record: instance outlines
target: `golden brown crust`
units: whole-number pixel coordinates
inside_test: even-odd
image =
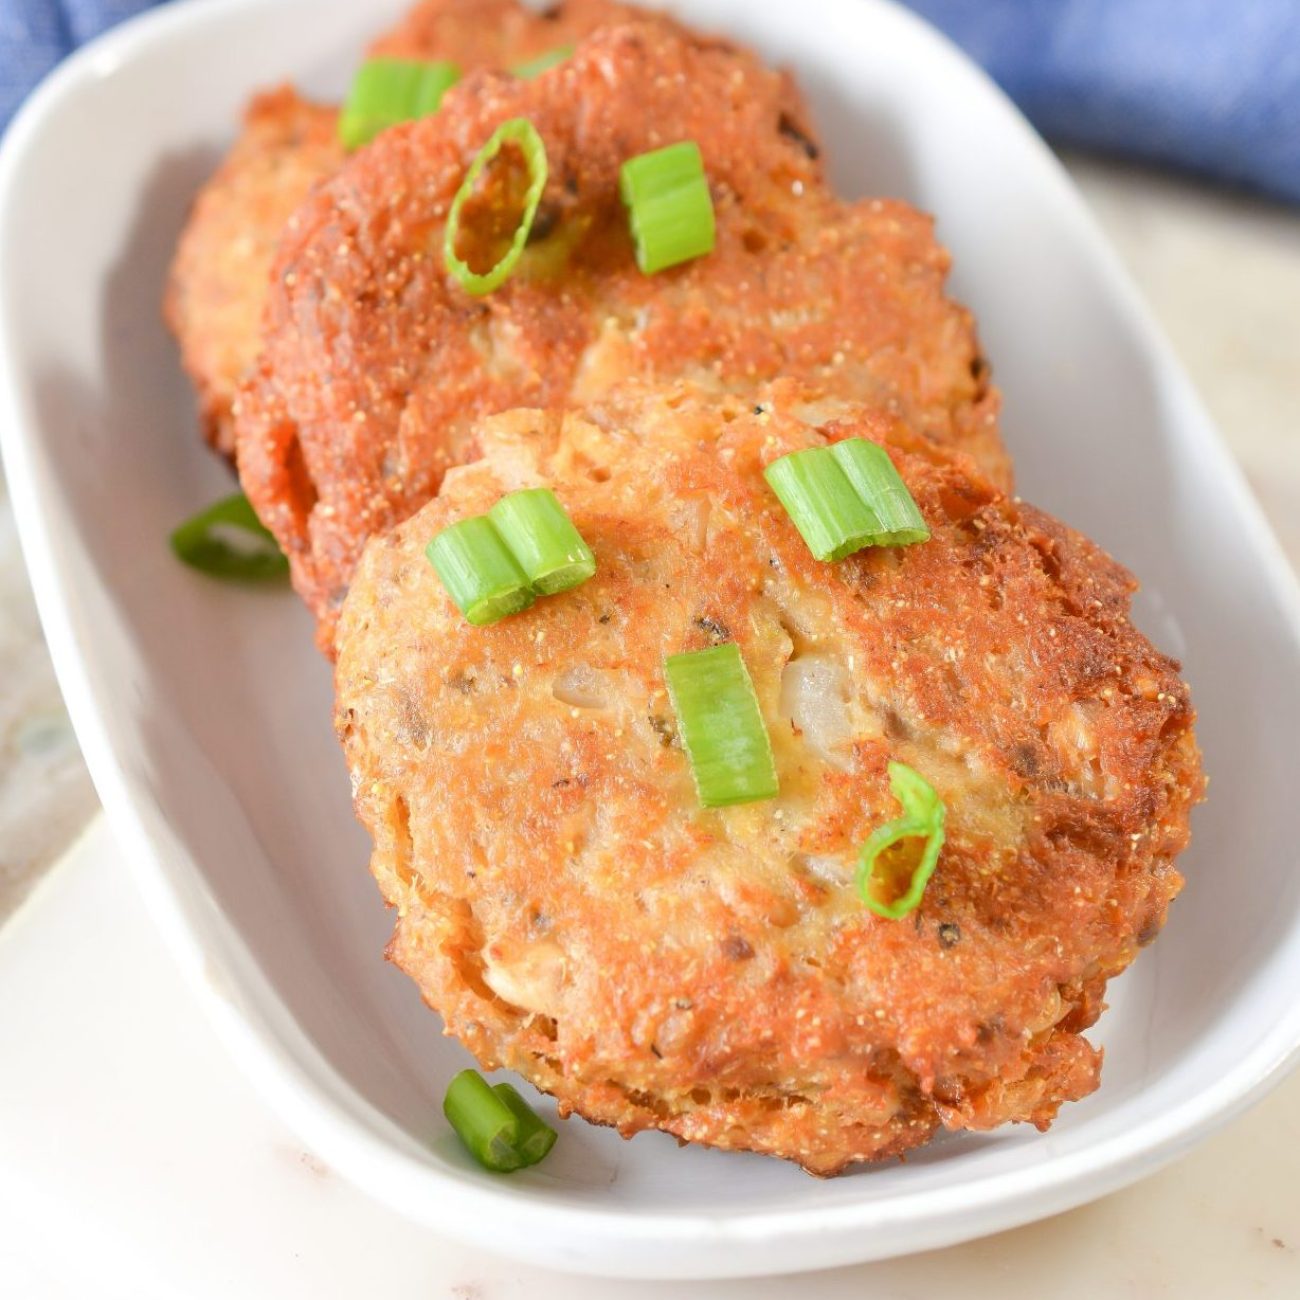
[[[246,109],[240,136],[216,172],[199,193],[173,259],[164,302],[164,314],[181,347],[182,361],[196,388],[203,436],[218,451],[233,459],[235,449],[232,407],[238,382],[256,358],[270,266],[281,229],[315,184],[341,167],[345,156],[336,138],[337,109],[305,101],[290,86],[257,95]]]
[[[1047,1127],[1061,1104],[1096,1087],[1101,1056],[1080,1035],[1101,1010],[1104,986],[1156,932],[1181,881],[1173,865],[1202,785],[1187,690],[1176,670],[1128,622],[1129,574],[1083,538],[1015,500],[890,417],[779,384],[756,412],[741,398],[685,389],[615,392],[576,415],[509,412],[476,431],[485,459],[448,474],[440,497],[367,549],[339,623],[336,721],[353,777],[358,814],[374,836],[373,873],[399,916],[389,953],[485,1066],[514,1068],[574,1110],[626,1133],[658,1127],[687,1140],[784,1156],[819,1174],[906,1151],[942,1128],[985,1128],[1014,1119]],[[446,523],[489,507],[502,492],[539,482],[554,488],[599,559],[594,580],[491,628],[473,629],[455,612],[422,552]],[[860,435],[886,444],[935,534],[924,546],[866,551],[832,567],[814,561],[760,476],[763,465],[792,449]],[[740,644],[772,736],[782,787],[778,800],[714,812],[699,809],[662,680],[663,656],[729,638]],[[894,923],[866,911],[852,885],[857,848],[873,827],[898,815],[885,777],[889,759],[908,762],[934,784],[948,806],[948,842],[918,912]]]
[[[581,40],[600,27],[630,20],[659,21],[677,28],[675,23],[613,0],[562,0],[543,8],[513,0],[421,0],[389,31],[372,43],[370,55],[401,58],[442,58],[456,63],[465,71],[481,68],[505,69]]]
[[[337,141],[337,108],[306,101],[288,86],[256,96],[246,111],[241,134],[219,168],[200,193],[179,244],[169,278],[164,306],[165,316],[181,346],[183,363],[197,388],[203,434],[214,448],[232,459],[235,452],[232,407],[239,381],[256,359],[260,344],[259,328],[274,253],[285,224],[316,184],[337,172],[347,157]],[[541,14],[513,0],[424,0],[371,46],[370,55],[412,59],[441,58],[467,69],[508,66],[576,41],[600,25],[626,17],[633,11],[610,0],[568,0]]]
[[[407,517],[434,493],[446,468],[475,455],[473,430],[479,416],[520,405],[553,406],[587,399],[631,374],[654,379],[701,378],[740,391],[782,374],[814,381],[842,395],[886,406],[937,441],[969,451],[1002,483],[1010,470],[996,430],[997,395],[988,386],[969,315],[943,296],[949,257],[933,240],[931,220],[900,202],[877,200],[844,205],[827,190],[783,77],[722,46],[687,40],[661,26],[629,25],[596,32],[564,65],[529,83],[482,73],[452,89],[437,117],[388,132],[295,213],[276,265],[262,357],[241,396],[239,459],[247,494],[290,558],[296,587],[319,617],[322,647],[329,651],[334,617],[365,539]],[[532,121],[546,142],[550,165],[541,230],[511,281],[485,299],[471,298],[447,276],[440,250],[445,213],[471,159],[499,122],[520,115]],[[620,164],[634,154],[687,137],[701,146],[717,210],[718,246],[707,258],[648,278],[636,269],[617,183]]]

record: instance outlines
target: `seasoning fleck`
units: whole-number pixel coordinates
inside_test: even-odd
[[[754,955],[754,950],[748,941],[741,936],[733,934],[727,937],[722,944],[723,955],[732,960],[741,961],[752,959]]]

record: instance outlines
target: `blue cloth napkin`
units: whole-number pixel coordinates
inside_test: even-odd
[[[1300,0],[905,0],[910,6],[948,33],[994,76],[1045,135],[1058,142],[1170,165],[1300,203]],[[0,0],[0,126],[4,125],[35,82],[66,53],[122,19],[149,6],[151,0]]]
[[[1292,202],[1300,202],[1300,0],[906,0],[910,6],[946,32],[995,78],[1043,134],[1053,141],[1175,167],[1229,183],[1248,186]]]
[[[152,6],[149,0],[0,0],[0,130],[4,127],[26,95],[55,63],[78,46],[126,18]]]

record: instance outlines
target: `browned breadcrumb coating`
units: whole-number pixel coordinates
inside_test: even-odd
[[[239,380],[258,356],[260,323],[275,249],[285,223],[317,183],[338,171],[347,157],[337,139],[337,108],[306,101],[288,86],[256,96],[246,110],[241,134],[215,174],[201,190],[179,244],[169,278],[164,307],[166,317],[181,346],[183,362],[197,389],[203,434],[212,446],[228,457],[234,456],[234,429],[231,410]],[[568,0],[540,13],[513,0],[424,0],[370,47],[370,56],[450,60],[466,70],[482,67],[505,68],[574,42],[601,25],[629,16],[634,11],[611,0]]]
[[[203,437],[219,452],[233,458],[235,447],[232,407],[238,382],[256,358],[271,262],[279,235],[289,217],[319,180],[335,172],[345,159],[337,138],[337,110],[303,100],[290,86],[256,95],[247,107],[240,136],[216,172],[198,194],[172,261],[164,302],[164,315],[180,346],[182,362],[196,389]]]
[[[240,395],[240,476],[255,508],[290,558],[295,586],[319,618],[321,648],[330,651],[334,620],[365,539],[408,517],[434,494],[447,468],[477,455],[474,431],[481,416],[521,405],[548,407],[584,400],[630,375],[659,380],[704,377],[740,392],[781,375],[815,381],[833,392],[886,407],[938,442],[970,452],[1002,484],[1011,473],[996,427],[997,395],[988,385],[970,316],[943,295],[949,256],[933,239],[931,220],[900,201],[844,203],[831,194],[792,110],[787,79],[724,47],[693,42],[661,26],[630,25],[599,30],[567,62],[531,82],[483,72],[452,89],[436,117],[389,131],[316,192],[291,220],[276,262],[261,361]],[[469,163],[499,123],[518,116],[530,119],[546,143],[550,174],[533,239],[513,277],[488,297],[472,298],[447,274],[441,250],[446,213]],[[706,257],[652,277],[638,272],[618,186],[619,166],[633,155],[685,138],[700,145],[717,213],[717,247]]]
[[[1104,987],[1158,931],[1181,882],[1175,867],[1202,784],[1188,693],[1177,668],[1128,622],[1132,577],[1089,541],[998,489],[888,415],[834,400],[811,401],[786,383],[758,404],[715,392],[621,393],[569,415],[519,410],[485,421],[473,435],[483,459],[447,474],[440,497],[367,547],[339,621],[336,724],[351,769],[357,812],[374,838],[373,874],[398,916],[389,954],[486,1068],[513,1068],[573,1111],[629,1134],[652,1127],[704,1144],[783,1156],[820,1175],[907,1151],[942,1129],[984,1129],[1012,1120],[1047,1128],[1061,1104],[1096,1088],[1102,1055],[1080,1036],[1102,1010]],[[598,558],[593,580],[486,629],[470,626],[455,610],[423,552],[446,524],[486,510],[505,492],[538,484],[553,488]],[[864,551],[832,566],[814,560],[761,476],[777,456],[855,435],[884,443],[934,533],[925,545]],[[756,686],[782,785],[778,799],[722,810],[700,809],[663,680],[663,657],[725,640],[737,642]],[[890,759],[908,763],[933,784],[947,805],[948,840],[918,911],[892,922],[865,909],[853,887],[857,851],[873,828],[899,815],[885,773]]]

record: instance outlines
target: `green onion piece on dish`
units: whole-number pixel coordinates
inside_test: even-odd
[[[890,761],[888,768],[892,792],[902,806],[904,815],[874,830],[861,849],[856,878],[859,896],[873,912],[888,919],[900,919],[915,910],[936,867],[945,839],[945,805],[931,785],[907,764]],[[890,890],[892,874],[883,867],[882,854],[905,839],[922,839],[924,843],[905,890]]]
[[[174,553],[182,562],[212,577],[236,581],[263,581],[286,577],[289,572],[288,560],[279,549],[272,535],[258,519],[246,497],[241,493],[219,501],[180,525],[171,535],[170,544]]]
[[[627,207],[638,267],[647,275],[712,252],[716,237],[714,209],[699,147],[694,141],[685,141],[628,159],[620,169],[620,194]]]
[[[535,1165],[547,1155],[557,1140],[557,1133],[535,1113],[516,1089],[509,1083],[503,1082],[493,1086],[492,1090],[513,1114],[517,1122],[518,1131],[515,1147],[523,1167]]]
[[[553,67],[568,60],[574,54],[574,46],[564,45],[545,52],[529,60],[514,65],[511,70],[516,77],[525,80],[533,79]]]
[[[534,601],[534,594],[516,559],[488,517],[484,515],[465,519],[444,529],[427,545],[426,554],[453,601],[471,624],[482,627],[528,608]]]
[[[544,1158],[555,1144],[557,1134],[534,1113],[515,1088],[507,1082],[491,1086],[474,1069],[465,1069],[454,1078],[448,1088],[443,1105],[444,1114],[466,1148],[483,1167],[495,1172],[510,1172],[536,1164]]]
[[[500,286],[511,273],[521,257],[529,236],[547,180],[548,166],[544,142],[531,122],[523,118],[514,118],[500,125],[473,160],[453,200],[444,233],[444,259],[448,270],[466,291],[477,296],[485,295]],[[476,272],[457,254],[456,247],[460,230],[460,214],[480,175],[508,142],[518,146],[528,170],[529,182],[520,219],[506,250],[494,265],[484,272]]]
[[[488,516],[514,557],[528,583],[538,595],[554,594],[576,586],[593,576],[597,567],[594,555],[551,490],[546,488],[518,490],[505,496],[491,509]]]
[[[855,491],[877,519],[877,529],[871,545],[905,545],[929,540],[930,532],[915,502],[884,448],[865,439],[853,438],[834,443],[830,448],[830,453],[844,473]]]
[[[863,439],[849,439],[827,447],[811,448],[786,455],[768,465],[763,474],[817,560],[833,562],[867,546],[908,544],[928,540],[930,533],[918,508],[883,448]]]
[[[509,1172],[523,1167],[525,1161],[519,1149],[519,1120],[514,1108],[474,1070],[466,1069],[455,1076],[448,1088],[443,1104],[444,1114],[465,1147],[484,1168],[495,1172]]]
[[[665,676],[701,804],[706,807],[721,807],[773,798],[780,790],[769,736],[763,721],[755,691],[737,644],[729,643],[699,651],[671,656],[665,660]]]
[[[461,73],[455,64],[447,62],[423,62],[379,57],[365,62],[357,72],[340,114],[338,128],[340,142],[349,152],[367,143],[384,130],[396,124],[430,115],[437,111],[447,90],[459,80]]]

